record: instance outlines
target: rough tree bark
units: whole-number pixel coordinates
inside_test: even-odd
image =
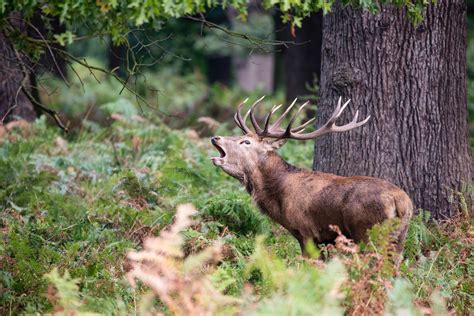
[[[369,114],[373,117],[365,126],[351,132],[323,137],[316,142],[315,150],[314,169],[344,175],[369,175],[387,179],[402,187],[411,197],[417,207],[432,211],[435,218],[451,217],[457,211],[457,204],[448,202],[454,190],[460,190],[463,183],[472,181],[473,169],[468,137],[466,86],[466,6],[463,0],[439,0],[436,5],[428,6],[424,22],[414,27],[407,17],[405,10],[384,6],[377,16],[351,7],[343,7],[339,4],[334,5],[332,12],[324,17],[322,60],[322,71],[318,126],[330,115],[340,95],[345,99],[352,98],[351,104],[341,121],[348,120],[359,108],[362,118]]]
[[[20,51],[16,50],[4,30],[0,32],[0,124],[4,124],[11,120],[21,118],[28,121],[32,121],[36,118],[37,114],[25,91],[31,94],[31,89],[30,70],[27,58]],[[24,25],[20,22],[19,15],[15,15],[11,20],[11,24],[20,30],[24,30]]]

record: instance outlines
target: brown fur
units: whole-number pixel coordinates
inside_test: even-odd
[[[413,212],[412,202],[404,191],[387,181],[377,178],[359,176],[343,177],[332,174],[299,169],[289,164],[276,154],[274,144],[253,135],[247,135],[240,137],[217,137],[213,139],[213,144],[224,152],[225,156],[213,158],[214,164],[242,182],[255,201],[260,210],[285,228],[298,240],[303,252],[305,242],[312,240],[315,244],[333,243],[337,235],[328,225],[337,225],[343,234],[357,242],[366,240],[369,228],[388,219],[397,217],[402,220],[396,237],[398,251],[402,252],[408,224]],[[251,144],[241,143],[246,140],[251,141]]]

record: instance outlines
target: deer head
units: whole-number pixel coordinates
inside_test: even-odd
[[[272,115],[283,105],[274,106],[266,116],[262,128],[258,123],[255,116],[255,108],[264,97],[263,97],[254,102],[243,118],[241,113],[242,107],[249,99],[244,100],[238,107],[238,109],[234,116],[234,120],[236,124],[243,132],[244,136],[234,136],[226,137],[216,136],[211,139],[212,143],[220,153],[220,157],[212,157],[211,159],[215,165],[221,168],[230,175],[240,180],[244,180],[245,176],[257,167],[258,163],[266,158],[269,154],[282,146],[288,139],[305,140],[314,139],[328,133],[337,133],[351,130],[363,125],[369,120],[370,116],[362,121],[357,122],[358,116],[358,110],[350,123],[339,127],[335,123],[351,100],[349,100],[342,105],[342,98],[340,98],[336,107],[333,113],[329,119],[321,128],[309,133],[303,133],[306,127],[315,120],[313,118],[298,126],[293,127],[295,121],[298,115],[309,102],[302,104],[291,118],[285,129],[280,126],[282,122],[290,112],[297,102],[296,98],[291,104],[280,116],[275,122],[270,123]],[[249,116],[253,129],[253,131],[245,124]]]

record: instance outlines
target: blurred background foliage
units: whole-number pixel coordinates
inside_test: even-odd
[[[139,107],[139,112],[159,116],[173,127],[198,126],[198,118],[205,116],[211,116],[221,123],[228,122],[232,114],[229,110],[241,100],[244,94],[251,98],[270,93],[272,102],[283,102],[289,92],[284,80],[285,45],[278,41],[292,30],[288,25],[282,27],[273,23],[278,16],[251,9],[246,22],[236,19],[236,13],[215,8],[206,14],[206,21],[218,27],[209,27],[190,19],[178,19],[144,25],[127,33],[127,45],[115,46],[107,36],[82,41],[76,41],[66,47],[74,56],[85,56],[89,64],[114,71],[130,84],[145,100],[139,100],[119,83],[101,73],[73,64],[74,72],[69,71],[68,77],[71,87],[65,85],[59,77],[47,72],[38,77],[41,93],[41,99],[58,111],[67,115],[72,124],[79,124],[86,114],[88,120],[104,120],[102,105],[128,100]],[[467,45],[467,93],[471,136],[474,136],[474,40],[474,1],[467,1],[468,7],[467,28],[468,32]],[[318,77],[312,81],[297,82],[303,92],[298,96],[316,101]],[[252,64],[259,63],[258,72],[266,74],[256,79]],[[153,110],[144,101],[158,105]],[[263,56],[263,60],[254,60],[254,56]],[[114,60],[119,66],[114,68]],[[127,78],[127,70],[132,75]],[[247,87],[250,80],[251,90]],[[78,36],[82,34],[79,27]]]

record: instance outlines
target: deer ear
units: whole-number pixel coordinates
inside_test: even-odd
[[[279,139],[275,140],[269,141],[269,143],[274,150],[276,150],[283,146],[286,143],[287,139]]]

